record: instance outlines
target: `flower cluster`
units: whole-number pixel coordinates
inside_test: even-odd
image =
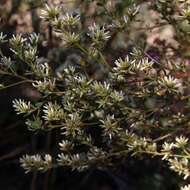
[[[24,157],[20,158],[20,162],[22,166],[26,171],[26,173],[27,173],[33,170],[37,170],[45,172],[46,171],[52,168],[52,157],[48,154],[46,154],[43,159],[40,155],[36,155],[28,156],[30,155],[22,156]]]

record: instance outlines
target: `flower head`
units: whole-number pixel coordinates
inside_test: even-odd
[[[46,20],[54,19],[54,18],[58,17],[61,11],[61,7],[59,6],[50,5],[46,4],[45,7],[46,8],[41,11],[41,18],[45,19]]]
[[[181,190],[190,190],[190,185],[186,185],[183,187],[181,187]]]
[[[31,102],[27,102],[23,100],[19,99],[17,100],[16,98],[13,102],[13,107],[14,107],[16,112],[18,113],[16,114],[22,114],[30,112],[32,109]]]
[[[164,76],[164,77],[159,79],[158,82],[158,83],[162,89],[163,88],[166,92],[167,91],[171,93],[172,92],[180,92],[180,87],[181,89],[182,85],[179,79],[172,77],[174,76],[168,75],[170,76]]]
[[[64,111],[61,107],[61,106],[56,103],[48,102],[50,103],[47,103],[44,107],[44,111],[43,109],[44,114],[43,118],[48,121],[55,121],[59,120],[64,119]]]
[[[52,167],[52,159],[51,155],[47,154],[46,154],[43,159],[41,156],[37,154],[38,155],[31,155],[33,156],[26,155],[21,158],[20,159],[21,166],[26,170],[26,173],[31,172],[29,171],[37,170],[45,172],[46,171]]]
[[[110,37],[110,32],[105,29],[105,26],[100,27],[100,26],[94,23],[93,25],[89,27],[89,32],[88,34],[91,38],[94,44],[97,45],[102,44],[102,43],[107,41],[111,36]]]

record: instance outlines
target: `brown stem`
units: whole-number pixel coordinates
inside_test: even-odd
[[[45,176],[44,183],[44,190],[48,190],[49,188],[49,179],[51,172],[49,171],[48,170]],[[51,136],[52,134],[50,130],[48,134],[47,133],[46,147],[46,151],[49,152],[51,145]]]
[[[49,48],[51,48],[53,44],[53,35],[52,26],[50,25],[48,25],[48,44]]]
[[[37,176],[37,172],[34,172],[33,175],[31,185],[30,190],[36,190],[36,182]]]

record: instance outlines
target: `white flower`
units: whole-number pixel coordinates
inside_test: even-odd
[[[170,152],[173,148],[174,147],[174,143],[170,143],[164,142],[164,144],[162,146],[162,151],[166,152]]]
[[[0,65],[7,67],[10,67],[12,63],[12,61],[10,57],[4,57],[6,56],[2,57],[0,61]]]
[[[154,63],[153,61],[149,61],[149,59],[147,58],[143,58],[145,59],[141,59],[138,64],[138,67],[140,71],[145,71],[152,68],[152,67]]]
[[[52,80],[48,79],[44,79],[44,81],[36,81],[31,84],[41,92],[50,92],[54,90],[55,86],[55,79]]]
[[[183,136],[179,136],[181,137],[176,137],[175,141],[176,140],[175,146],[178,147],[185,147],[183,146],[187,145],[188,139]]]
[[[130,66],[131,62],[134,62],[134,59],[133,61],[129,59],[129,56],[126,56],[125,59],[120,58],[115,61],[115,63],[116,67],[112,68],[116,71],[121,71],[119,72],[124,71],[126,73],[127,68]]]
[[[69,165],[70,159],[70,157],[66,154],[60,153],[62,154],[58,154],[58,159],[57,160],[58,164],[62,166]]]
[[[30,112],[32,109],[31,102],[27,102],[23,100],[19,99],[20,100],[15,99],[13,102],[13,107],[14,107],[16,112],[18,113],[16,114],[21,114]]]
[[[39,77],[48,77],[50,73],[50,68],[48,64],[49,63],[42,63],[40,64],[39,62],[38,64],[32,65],[32,68],[35,74]]]
[[[65,151],[69,151],[73,148],[73,144],[67,140],[61,140],[63,141],[59,143],[60,149],[60,150]]]
[[[115,90],[116,91],[113,91],[110,95],[113,100],[113,101],[118,102],[122,101],[124,99],[124,95],[122,91],[119,92]]]
[[[43,109],[44,114],[43,118],[48,121],[53,121],[60,120],[64,118],[64,111],[61,107],[61,106],[56,103],[52,104],[54,103],[50,102],[44,106],[44,111]]]
[[[186,7],[182,9],[181,15],[178,17],[184,19],[189,19],[190,17],[190,6],[188,5],[186,5]]]
[[[103,83],[95,81],[92,86],[93,91],[98,95],[101,96],[108,96],[106,95],[110,94],[110,89],[111,91],[110,86],[110,84],[106,82]]]
[[[128,70],[128,72],[133,73],[135,71],[145,71],[143,72],[149,71],[152,67],[154,63],[153,61],[149,61],[149,59],[148,58],[144,58],[140,60],[134,59],[130,59],[129,56],[125,56],[127,57],[124,59],[119,58],[119,59],[115,61],[115,63],[116,67],[114,67],[114,71],[116,71],[120,73],[124,73],[125,74]]]
[[[0,83],[0,89],[4,88],[5,87],[4,84]]]
[[[172,91],[178,91],[182,85],[180,81],[172,76],[170,74],[169,76],[165,76],[158,81],[158,82],[161,86],[162,87],[169,91],[169,92]]]
[[[46,171],[52,167],[52,159],[51,155],[47,154],[46,154],[43,159],[40,155],[36,154],[38,155],[30,155],[32,156],[26,155],[21,158],[20,159],[21,166],[26,170],[26,174],[27,173],[33,170],[37,170],[45,172]]]
[[[45,9],[41,10],[41,14],[40,17],[47,20],[52,19],[59,16],[59,15],[61,11],[61,7],[59,6],[50,5],[46,4],[45,7]]]
[[[165,154],[162,159],[163,160],[168,159],[168,158],[171,154],[171,152],[174,147],[174,143],[169,143],[165,142],[162,146],[162,152],[166,153]]]
[[[26,38],[23,38],[21,34],[15,34],[17,35],[13,35],[13,37],[9,40],[11,47],[11,51],[16,54],[18,54],[18,50],[19,52],[23,46],[25,41],[26,41]]]
[[[187,176],[188,178],[190,174],[189,171],[188,159],[184,158],[179,159],[175,157],[174,159],[169,159],[168,161],[170,166],[170,170],[171,169],[176,172],[180,175],[183,175],[185,180],[186,178],[187,180]]]
[[[0,32],[0,43],[4,43],[7,42],[6,37],[7,39],[7,34],[6,36],[3,32]]]
[[[31,63],[29,64],[33,64],[33,63],[37,57],[36,55],[37,53],[37,49],[36,48],[32,48],[32,46],[29,50],[25,50],[24,53],[25,58],[26,62]]]
[[[63,33],[62,38],[65,44],[70,44],[71,45],[78,42],[80,38],[80,35],[73,32],[64,32],[64,35]]]
[[[107,31],[106,30],[104,26],[100,27],[101,26],[97,25],[94,23],[93,25],[89,27],[89,31],[88,35],[92,38],[92,40],[96,43],[104,41],[107,41],[111,36],[108,34],[111,32]]]
[[[190,190],[190,184],[188,185],[187,185],[183,187],[182,186],[180,190]]]
[[[79,23],[80,19],[80,15],[78,15],[78,14],[74,16],[74,15],[67,13],[65,14],[67,15],[62,16],[61,19],[63,25],[66,26],[70,26],[77,25]]]
[[[108,115],[104,120],[100,120],[102,124],[101,127],[103,128],[105,137],[107,134],[111,140],[112,138],[112,137],[119,133],[119,132],[121,129],[117,121],[115,121],[115,119],[114,115]]]

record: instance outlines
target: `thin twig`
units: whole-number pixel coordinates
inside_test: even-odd
[[[34,172],[33,175],[30,189],[32,190],[36,190],[36,182],[37,176],[37,172]]]
[[[49,152],[50,151],[51,143],[52,132],[50,130],[47,135],[46,146],[46,151]],[[44,183],[44,190],[48,190],[49,188],[49,179],[51,172],[49,171],[48,170],[45,176]]]
[[[8,88],[9,88],[20,85],[21,84],[30,82],[27,80],[23,80],[25,81],[20,81],[16,83],[11,84],[6,86],[1,87],[0,90],[4,90]]]

